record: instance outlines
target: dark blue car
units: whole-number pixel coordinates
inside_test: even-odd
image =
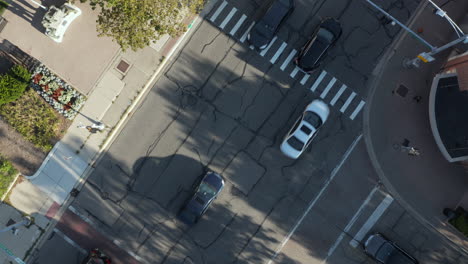
[[[194,193],[191,197],[186,203],[180,211],[178,216],[180,220],[188,225],[195,225],[202,216],[208,208],[214,199],[216,199],[219,194],[224,187],[224,182],[223,178],[219,175],[215,173],[210,171],[205,174],[201,180],[199,184],[196,185],[194,189]]]
[[[247,38],[248,42],[252,45],[258,50],[262,50],[266,48],[273,38],[278,31],[281,25],[289,16],[293,12],[294,8],[294,0],[275,0],[267,11],[263,16],[255,25],[249,33]]]

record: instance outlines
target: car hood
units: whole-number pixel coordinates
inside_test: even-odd
[[[270,32],[270,31],[265,24],[258,22],[251,31],[250,34],[249,42],[256,47],[259,48],[265,45],[268,45],[273,36],[273,32]]]
[[[323,125],[326,121],[329,115],[330,111],[328,105],[324,102],[319,100],[315,100],[307,106],[305,111],[311,111],[316,113],[322,119],[322,123]]]

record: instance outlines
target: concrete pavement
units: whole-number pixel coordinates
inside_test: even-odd
[[[370,101],[365,112],[364,127],[366,141],[371,159],[377,173],[385,185],[407,210],[412,211],[419,221],[437,230],[455,243],[456,247],[467,253],[468,246],[466,238],[447,223],[442,211],[444,207],[453,207],[457,205],[468,189],[468,179],[466,171],[458,164],[448,162],[442,155],[437,147],[429,125],[428,102],[431,83],[432,79],[445,62],[449,52],[445,52],[437,56],[436,61],[422,65],[417,69],[406,69],[402,67],[403,58],[413,58],[420,52],[428,49],[409,35],[405,35],[396,40],[374,73],[374,79],[370,85],[371,89],[369,95]],[[410,27],[414,29],[422,28],[421,36],[434,45],[440,46],[455,38],[453,30],[447,22],[432,13],[432,8],[425,8]],[[468,8],[468,2],[458,2],[454,1],[443,6],[454,21],[459,21],[465,15]],[[410,145],[420,149],[421,156],[410,156],[401,151],[401,144],[408,139]],[[421,101],[412,100],[416,96],[421,96]]]

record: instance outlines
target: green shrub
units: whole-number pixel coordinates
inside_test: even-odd
[[[6,192],[9,186],[16,176],[18,172],[13,166],[10,162],[3,157],[0,156],[0,197],[2,197]]]
[[[31,80],[31,74],[26,68],[21,65],[15,65],[10,69],[9,74],[13,76],[18,79],[18,80],[28,84]]]
[[[466,236],[468,236],[468,218],[465,214],[461,214],[459,215],[453,219],[450,220],[450,223],[461,232]]]
[[[0,106],[10,102],[12,102],[16,100],[21,97],[28,85],[28,84],[24,82],[19,80],[13,76],[8,74],[5,74],[0,76]]]

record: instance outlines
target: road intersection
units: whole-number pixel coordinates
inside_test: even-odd
[[[219,1],[165,70],[98,164],[71,207],[74,213],[140,263],[373,263],[362,251],[361,242],[370,232],[382,232],[413,254],[423,263],[463,263],[467,259],[418,222],[382,186],[370,163],[362,136],[362,111],[366,104],[366,82],[376,63],[399,30],[380,24],[377,13],[357,1],[342,3],[335,1],[297,1],[296,11],[271,44],[259,54],[246,44],[246,35],[264,6],[254,1],[238,1]],[[294,161],[280,154],[279,145],[284,135],[307,104],[317,98],[323,99],[332,108],[329,119],[303,157]],[[301,72],[290,62],[322,17],[333,16],[341,19],[345,33],[320,70],[309,76]],[[200,222],[190,230],[176,219],[175,215],[187,197],[194,181],[208,169],[222,174],[226,181],[226,187]],[[394,1],[386,7],[405,21],[419,4],[414,1]],[[99,246],[91,242],[80,247]]]

